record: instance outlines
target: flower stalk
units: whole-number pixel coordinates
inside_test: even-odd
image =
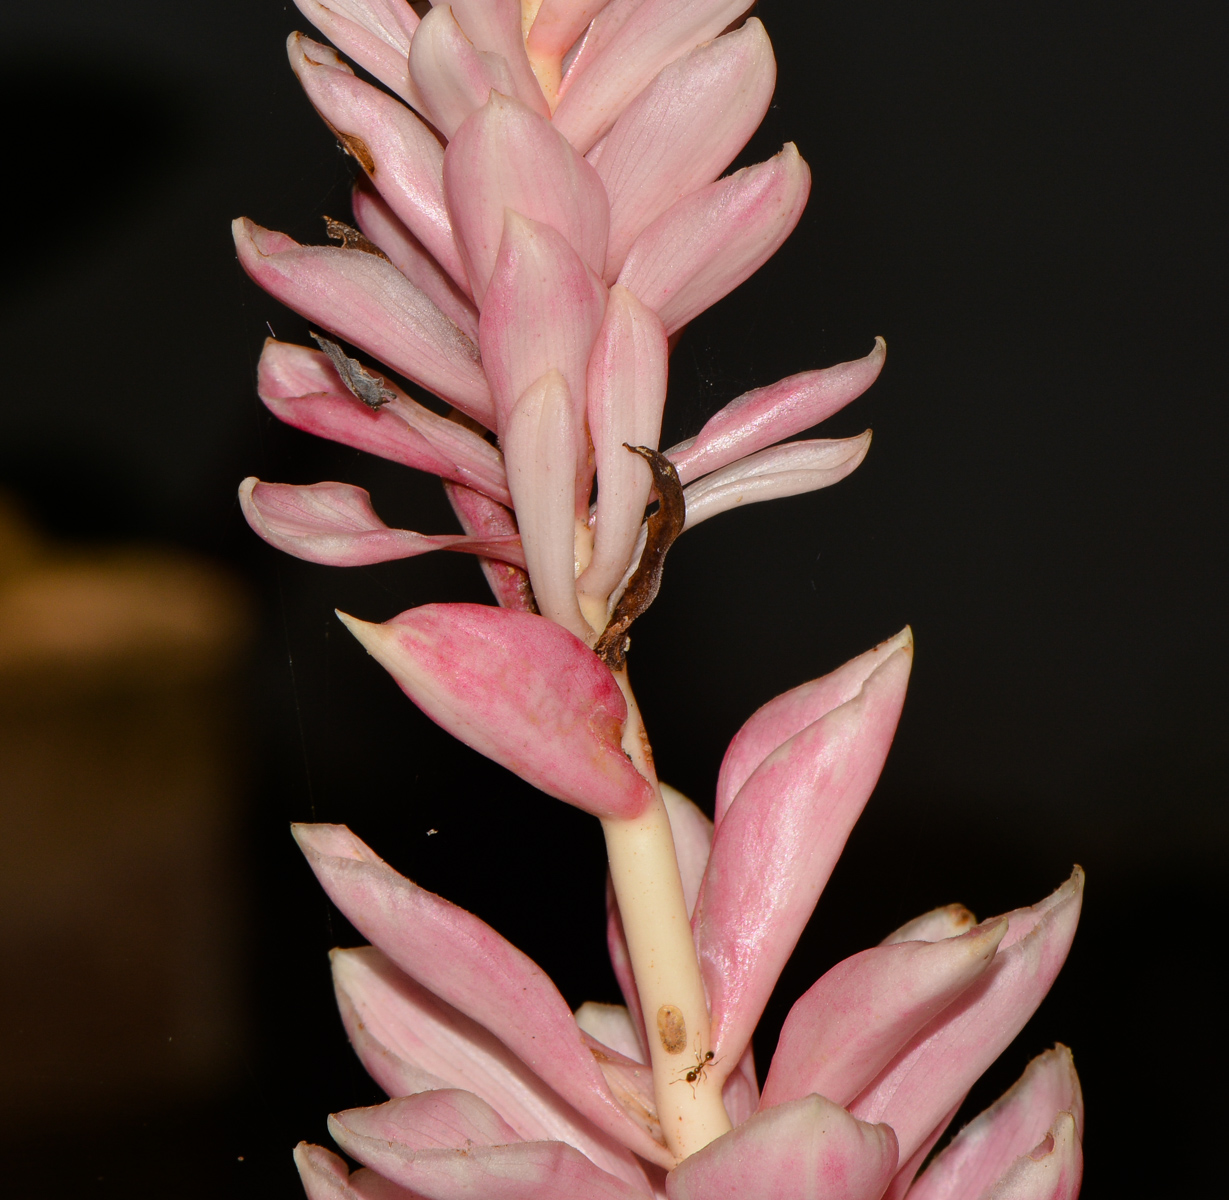
[[[629,706],[622,745],[637,768],[653,784],[654,798],[639,816],[624,819],[608,818],[602,821],[610,871],[644,1020],[658,1117],[666,1144],[679,1162],[732,1128],[722,1101],[720,1082],[705,1069],[713,1057],[709,1015],[687,909],[670,821],[656,776],[649,741],[624,667],[614,674]]]

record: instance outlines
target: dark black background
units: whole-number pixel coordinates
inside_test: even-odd
[[[689,328],[673,359],[667,445],[745,388],[860,355],[883,333],[889,362],[875,388],[824,428],[835,436],[875,428],[872,454],[855,476],[830,491],[733,513],[690,533],[672,553],[660,601],[636,628],[632,667],[664,777],[708,806],[723,746],[755,706],[912,623],[918,640],[913,686],[888,768],[769,1010],[757,1047],[765,1064],[788,1005],[823,969],[932,905],[960,899],[982,916],[1041,898],[1080,860],[1090,873],[1084,921],[1067,968],[1034,1020],[971,1096],[969,1112],[994,1099],[1033,1055],[1059,1039],[1073,1046],[1089,1102],[1086,1197],[1211,1194],[1223,1121],[1224,1001],[1217,981],[1225,885],[1224,330],[1224,6],[1207,2],[763,2],[758,10],[776,44],[781,76],[774,108],[743,162],[795,140],[815,173],[814,194],[799,229],[771,265]],[[426,600],[485,598],[475,565],[460,556],[340,572],[280,558],[245,529],[233,495],[243,474],[294,482],[338,478],[368,486],[388,522],[433,532],[454,527],[435,483],[274,425],[253,395],[254,364],[269,324],[282,339],[304,340],[305,324],[259,292],[236,267],[226,224],[239,213],[308,241],[324,241],[319,214],[344,215],[351,166],[300,95],[281,51],[284,34],[307,24],[292,6],[267,0],[68,0],[7,7],[0,19],[7,121],[0,480],[52,531],[78,540],[136,538],[193,546],[242,571],[259,600],[263,631],[243,689],[250,775],[236,863],[245,888],[248,1027],[232,1089],[190,1109],[139,1097],[9,1148],[19,1196],[298,1196],[289,1150],[300,1137],[327,1142],[324,1113],[375,1098],[334,1016],[325,951],[355,938],[329,909],[285,832],[290,819],[343,821],[419,882],[478,912],[549,970],[570,1002],[617,999],[602,940],[602,846],[597,826],[453,744],[414,709],[334,622],[333,606],[379,621]]]

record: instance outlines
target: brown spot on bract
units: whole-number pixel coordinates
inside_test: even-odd
[[[327,237],[342,243],[342,248],[371,254],[385,261],[390,261],[385,253],[360,231],[346,223],[324,215]]]
[[[668,1054],[679,1054],[686,1048],[687,1040],[685,1019],[681,1010],[673,1005],[662,1005],[657,1012],[657,1027],[661,1044]]]
[[[976,924],[976,916],[963,905],[958,903],[948,906],[954,926],[958,928],[970,928]]]
[[[364,141],[357,136],[337,131],[337,136],[348,153],[358,161],[368,175],[374,175],[376,171],[376,166],[373,156]]]

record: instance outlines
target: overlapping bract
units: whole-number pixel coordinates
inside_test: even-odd
[[[354,223],[342,246],[309,247],[243,219],[234,225],[240,262],[262,287],[316,324],[452,406],[455,420],[432,414],[385,379],[391,402],[373,413],[319,354],[270,341],[261,362],[260,396],[280,420],[442,477],[468,537],[435,537],[383,527],[365,499],[341,499],[340,483],[296,489],[246,481],[243,508],[256,532],[282,550],[329,565],[355,565],[447,547],[480,556],[500,603],[527,602],[592,646],[643,551],[645,510],[653,497],[649,468],[624,445],[657,448],[666,384],[667,339],[757,269],[793,231],[809,193],[810,171],[791,144],[769,161],[721,177],[763,118],[775,84],[776,64],[766,30],[740,0],[558,0],[524,8],[517,0],[460,0],[432,6],[421,21],[403,0],[300,0],[301,11],[340,48],[396,95],[364,81],[329,47],[296,33],[288,43],[291,64],[309,98],[364,173],[354,195]],[[870,385],[884,360],[882,341],[866,360],[799,376],[734,400],[690,442],[669,452],[687,489],[687,528],[737,505],[826,487],[852,471],[864,457],[870,437],[769,446],[816,424]],[[478,523],[466,488],[513,512]]]
[[[1073,938],[1083,890],[1080,871],[1043,902],[979,924],[956,906],[930,913],[828,971],[793,1007],[759,1097],[747,1039],[884,762],[907,681],[912,642],[907,631],[843,667],[768,704],[747,722],[725,756],[716,829],[687,799],[667,788],[668,808],[712,1007],[715,1056],[707,1072],[723,1088],[736,1129],[674,1167],[657,1125],[645,1034],[612,912],[612,958],[629,1006],[585,1005],[574,1017],[543,973],[483,922],[399,876],[343,827],[301,825],[295,833],[322,885],[371,946],[333,953],[334,980],[344,1022],[360,1059],[393,1099],[381,1106],[336,1115],[330,1127],[339,1145],[369,1168],[351,1177],[326,1150],[302,1146],[297,1157],[310,1196],[418,1195],[440,1199],[478,1194],[487,1199],[661,1196],[674,1200],[878,1200],[883,1195],[974,1200],[985,1195],[1072,1200],[1079,1185],[1082,1104],[1069,1053],[1062,1047],[1035,1060],[1018,1086],[963,1131],[915,1183],[914,1174],[972,1084],[1026,1022],[1055,978]],[[543,618],[488,610],[498,622],[516,620],[569,637]],[[465,708],[464,684],[447,701],[456,713]],[[483,657],[475,651],[460,663],[462,674]]]
[[[627,715],[626,701],[610,671],[586,645],[555,623],[538,615],[473,604],[438,604],[411,609],[381,626],[341,617],[365,648],[383,665],[412,700],[450,733],[548,793],[603,818],[636,816],[650,800],[650,786],[624,753],[621,743]]]

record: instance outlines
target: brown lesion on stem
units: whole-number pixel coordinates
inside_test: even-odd
[[[359,251],[373,255],[387,262],[391,261],[386,254],[360,231],[346,223],[324,215],[327,236],[331,239],[342,243],[342,249]]]
[[[659,502],[657,510],[648,517],[646,542],[640,561],[614,611],[594,650],[614,672],[623,668],[629,642],[627,631],[636,618],[649,608],[659,592],[666,553],[683,530],[685,519],[685,504],[681,482],[674,466],[664,455],[648,447],[625,445],[626,449],[643,457],[652,471]]]
[[[370,373],[355,359],[347,356],[339,344],[311,331],[310,335],[320,348],[329,358],[341,381],[352,394],[366,406],[375,411],[396,398],[395,393],[388,389],[383,378]]]

